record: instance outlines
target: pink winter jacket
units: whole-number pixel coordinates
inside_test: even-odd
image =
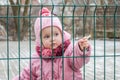
[[[83,52],[79,49],[78,42],[74,47],[74,51],[72,46],[73,44],[71,43],[68,47],[64,53],[64,58],[60,57],[59,58],[55,58],[53,61],[51,60],[40,59],[39,55],[36,53],[34,54],[32,58],[31,65],[27,66],[29,67],[23,68],[25,69],[21,72],[20,76],[16,76],[13,80],[20,80],[18,79],[23,80],[82,80],[82,75],[80,69],[84,64],[89,62],[90,58],[91,50],[91,45],[89,48],[86,52],[84,58],[83,56]],[[74,55],[74,60],[73,58]]]

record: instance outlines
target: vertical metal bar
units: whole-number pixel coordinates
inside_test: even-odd
[[[95,5],[93,6],[95,7],[94,12],[94,17],[93,15],[94,19],[94,31],[93,29],[94,33],[94,80],[96,80],[96,12],[97,6],[96,1],[94,1]]]
[[[64,15],[65,7],[66,5],[64,0],[62,0],[63,5],[62,14],[62,23],[61,21],[62,25],[62,55],[63,53],[62,58],[62,80],[64,80],[64,60],[63,47],[64,37],[63,36],[64,24],[63,26],[64,22]]]
[[[21,19],[20,14],[20,8],[21,8],[20,4],[20,0],[19,0],[17,6],[18,4],[18,14],[17,18],[18,22],[18,35],[17,33],[18,37],[18,51],[19,59],[18,57],[19,67],[19,80],[20,80],[20,76],[21,66],[20,68],[21,64],[20,62],[21,62],[20,49],[20,17]]]
[[[39,17],[40,21],[39,23],[40,23],[40,29],[41,31],[40,31],[40,44],[42,44],[42,18],[44,17],[40,14],[40,16],[36,16]],[[42,73],[43,70],[42,70],[42,59],[43,59],[42,55],[40,56],[41,70],[40,70],[40,74],[41,74],[41,80],[43,80],[42,77],[44,75]],[[41,7],[40,7],[41,11],[42,11],[42,8],[43,8],[43,4],[41,3]],[[42,45],[39,45],[41,48],[40,48],[40,51],[42,52]],[[42,13],[42,12],[39,12]],[[42,0],[41,1],[42,2]],[[41,53],[40,54],[41,54]]]
[[[51,7],[52,5],[52,9],[51,13],[52,15],[50,16],[51,20],[51,29],[52,39],[52,80],[54,80],[54,62],[53,62],[55,57],[53,55],[54,55],[53,46],[53,39],[54,33],[53,35],[53,30],[54,24],[53,26],[54,22],[53,24],[54,20],[53,22],[54,18],[53,20],[54,16],[53,15],[54,6],[53,0],[51,0],[52,4]]]
[[[74,23],[75,16],[74,18],[75,13],[76,5],[74,1],[72,0],[73,2],[73,6],[72,19],[72,25],[73,23],[72,28],[72,37],[73,49],[73,67],[74,65],[74,57],[75,59],[74,54],[74,41],[75,43],[74,39],[75,37],[74,33],[74,29],[75,25],[74,27],[75,21]],[[73,80],[74,80],[75,74],[73,70]]]
[[[117,32],[116,27],[117,23],[116,22],[116,13],[118,8],[118,4],[117,4],[116,0],[115,1],[115,5],[114,18],[114,80],[116,80],[116,30]]]
[[[32,7],[31,2],[32,4],[31,0],[30,0],[29,9],[30,7],[29,12],[29,17],[28,15],[29,19],[29,22],[28,20],[29,26],[28,24],[29,29],[28,27],[29,33],[29,49],[30,55],[29,53],[30,61],[30,80],[32,80],[32,68],[31,64],[32,66],[31,59],[31,9]],[[27,26],[26,25],[26,27],[27,27]]]
[[[86,0],[84,0],[84,6],[83,19],[83,36],[85,36],[85,32],[86,22],[86,17],[87,5]],[[83,66],[83,80],[85,80],[85,66]],[[84,60],[83,58],[83,64],[85,64],[85,56],[83,56]],[[85,54],[85,49],[84,47],[83,54]]]
[[[104,80],[106,80],[106,17],[107,5],[105,5],[104,9],[105,7],[103,16],[104,18]]]
[[[6,24],[7,34],[7,76],[8,80],[9,80],[9,76],[10,78],[9,74],[9,70],[10,72],[9,67],[9,34],[8,25],[9,13],[9,5],[8,5],[7,6],[7,15],[6,19],[7,17],[6,21],[7,25]],[[8,3],[8,2],[7,0],[7,5]]]

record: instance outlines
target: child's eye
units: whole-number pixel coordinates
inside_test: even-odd
[[[56,33],[55,32],[55,36],[58,36],[60,34]]]
[[[51,36],[47,35],[45,36],[43,37],[45,38],[49,38]]]

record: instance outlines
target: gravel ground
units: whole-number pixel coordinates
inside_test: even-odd
[[[92,53],[90,62],[87,64],[81,69],[83,74],[84,80],[120,80],[120,58],[120,40],[119,40],[114,43],[114,41],[112,40],[107,41],[101,40],[94,40],[96,41],[91,40],[90,42],[92,45]],[[22,70],[22,68],[26,66],[28,64],[29,60],[24,58],[29,58],[31,54],[35,52],[34,47],[35,47],[34,42],[25,41],[21,42],[15,42],[11,41],[7,43],[6,41],[0,41],[0,74],[0,80],[11,80],[13,76],[14,76],[19,73],[19,69]]]

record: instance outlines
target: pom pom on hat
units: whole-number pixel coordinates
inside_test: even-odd
[[[44,6],[40,12],[39,13],[39,17],[40,15],[45,16],[49,16],[51,12],[45,7]]]

